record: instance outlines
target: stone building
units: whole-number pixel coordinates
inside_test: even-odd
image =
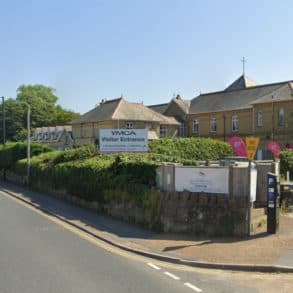
[[[169,117],[161,114],[145,106],[141,103],[137,103],[129,102],[122,97],[111,100],[104,100],[96,107],[72,121],[72,129],[74,144],[76,147],[88,144],[97,144],[99,137],[99,129],[148,129],[148,135],[149,139],[154,139],[162,137],[176,137],[178,134],[178,128],[180,124],[174,117]]]

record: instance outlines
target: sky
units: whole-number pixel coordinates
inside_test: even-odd
[[[169,102],[174,95],[180,94],[183,99],[191,99],[202,93],[222,90],[242,74],[242,57],[246,57],[245,74],[258,84],[271,83],[293,79],[293,39],[291,34],[293,26],[293,0],[249,0],[243,1],[211,0],[56,0],[0,0],[0,96],[15,98],[17,89],[20,85],[41,84],[55,88],[58,102],[63,108],[83,114],[97,105],[101,100],[118,98],[122,95],[127,101],[140,102],[149,105]]]

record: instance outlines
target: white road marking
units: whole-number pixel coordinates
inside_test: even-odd
[[[180,278],[179,277],[168,272],[164,272],[164,274],[170,277],[175,280],[180,280]]]
[[[149,266],[157,270],[160,270],[161,268],[151,263],[147,263]]]
[[[201,292],[203,291],[199,288],[195,286],[190,283],[189,284],[188,282],[183,284],[187,287],[188,287],[193,290],[197,292]]]

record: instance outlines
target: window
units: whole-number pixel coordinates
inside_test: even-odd
[[[238,130],[238,124],[239,118],[238,120],[238,115],[233,115],[232,118],[232,132],[237,132]]]
[[[179,137],[186,137],[186,124],[185,123],[181,123],[179,127]]]
[[[263,120],[262,111],[258,111],[257,116],[257,125],[258,127],[262,127],[263,125]]]
[[[280,125],[284,125],[284,108],[279,108],[278,115],[278,124]]]
[[[160,137],[162,138],[167,137],[167,127],[168,126],[162,125],[160,127]]]
[[[216,117],[215,119],[214,117],[210,119],[210,132],[216,132],[217,130]]]
[[[133,129],[133,122],[126,122],[126,128],[129,129]]]
[[[193,122],[193,128],[192,129],[194,130],[192,130],[194,134],[199,134],[199,120],[198,119],[194,119]]]
[[[153,129],[154,128],[152,123],[146,123],[146,129]]]

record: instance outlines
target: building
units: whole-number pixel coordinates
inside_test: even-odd
[[[293,81],[288,81],[261,85],[257,85],[243,75],[234,82],[223,91],[201,94],[191,100],[188,117],[188,136],[209,137],[227,141],[230,137],[235,136],[245,137],[248,136],[256,136],[260,138],[260,143],[257,157],[262,158],[266,150],[267,143],[271,140],[278,142],[281,146],[292,144],[293,140]]]
[[[157,112],[166,116],[173,117],[177,120],[179,124],[178,135],[180,137],[186,137],[187,135],[187,125],[190,102],[189,100],[183,100],[180,96],[180,95],[175,96],[177,97],[172,98],[170,102],[169,103],[147,106],[151,109]]]
[[[71,125],[63,125],[61,126],[57,126],[39,127],[35,129],[35,131],[34,135],[31,139],[32,142],[45,144],[57,150],[62,150],[71,149],[73,146],[72,129]]]
[[[178,128],[180,124],[174,117],[169,117],[161,114],[145,106],[141,103],[137,103],[129,102],[122,97],[111,100],[104,100],[96,107],[72,121],[72,130],[74,142],[74,146],[80,146],[88,144],[97,144],[99,137],[99,129],[148,129],[148,135],[149,139],[155,139],[161,137],[176,137],[178,134]]]

